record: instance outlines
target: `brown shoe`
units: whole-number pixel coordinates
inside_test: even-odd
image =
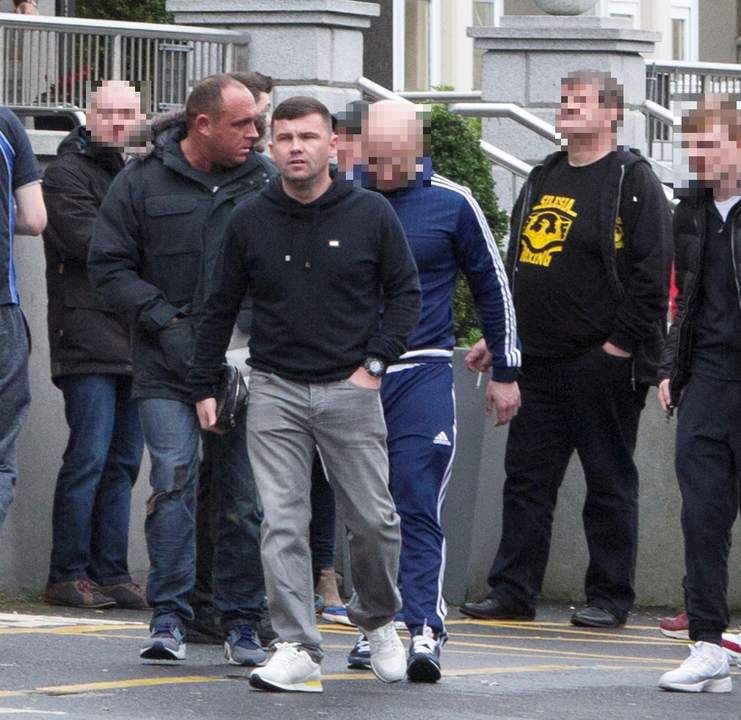
[[[105,586],[100,586],[100,591],[105,595],[114,599],[119,608],[139,610],[152,610],[147,602],[145,593],[140,586],[132,582],[123,583]]]
[[[102,609],[116,606],[116,600],[102,592],[96,583],[88,579],[73,580],[47,584],[43,597],[48,604],[75,607]]]

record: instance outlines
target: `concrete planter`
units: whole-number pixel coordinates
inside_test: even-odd
[[[534,0],[535,4],[545,12],[552,15],[580,15],[595,6],[597,0]]]

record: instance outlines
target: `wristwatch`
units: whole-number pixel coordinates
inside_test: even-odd
[[[388,364],[383,360],[377,357],[367,357],[363,363],[363,367],[372,377],[381,378],[384,374]]]

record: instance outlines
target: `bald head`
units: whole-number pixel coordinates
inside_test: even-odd
[[[380,190],[390,190],[408,186],[414,183],[417,173],[421,171],[425,145],[423,115],[415,105],[390,101],[381,101],[369,106],[366,136],[369,174],[371,183]]]
[[[141,99],[138,91],[125,80],[109,80],[104,82],[91,93],[89,108],[86,113],[86,128],[92,140],[116,149],[122,150],[127,146],[141,144],[146,117],[141,108]]]

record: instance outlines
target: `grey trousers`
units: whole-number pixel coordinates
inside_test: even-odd
[[[352,570],[355,591],[347,606],[348,618],[365,629],[375,629],[392,621],[401,608],[401,598],[396,585],[400,544],[399,520],[388,486],[388,461],[385,426],[379,391],[356,387],[347,381],[313,384],[288,381],[268,373],[253,371],[250,378],[250,396],[248,406],[248,448],[258,490],[263,504],[262,553],[268,601],[273,627],[281,641],[301,643],[317,662],[322,656],[314,606],[314,588],[309,541],[311,469],[316,447],[320,452],[328,480],[335,492],[338,514],[348,528]]]
[[[24,421],[31,400],[28,367],[30,349],[27,329],[20,306],[14,304],[0,305],[0,530],[2,529],[9,507],[13,499],[17,474],[16,451],[16,440]]]

